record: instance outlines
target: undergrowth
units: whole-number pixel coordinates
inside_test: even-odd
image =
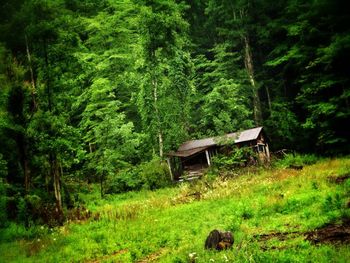
[[[333,179],[350,172],[350,158],[316,160],[302,157],[303,170],[288,169],[289,161],[281,162],[278,168],[258,169],[253,172],[248,170],[236,177],[217,177],[189,183],[182,183],[175,187],[161,189],[154,191],[145,190],[109,196],[105,200],[98,199],[93,187],[91,194],[82,195],[88,209],[99,214],[98,218],[69,223],[54,229],[35,227],[28,229],[13,225],[1,231],[0,262],[138,262],[301,262],[346,262],[350,255],[349,246],[345,244],[320,244],[316,246],[305,240],[304,233],[331,223],[341,224],[344,219],[350,217],[349,205],[350,182],[348,178],[340,183]],[[220,252],[204,250],[204,242],[209,232],[214,229],[229,230],[233,232],[235,241],[232,249]],[[272,233],[295,233],[282,240],[275,238],[263,241],[256,236]]]

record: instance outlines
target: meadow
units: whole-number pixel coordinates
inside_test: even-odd
[[[69,221],[60,227],[34,226],[28,229],[13,223],[5,229],[0,230],[0,262],[348,262],[350,255],[350,229],[349,225],[350,211],[350,157],[343,158],[319,160],[312,164],[307,164],[300,170],[291,169],[282,164],[276,167],[255,167],[236,172],[226,172],[224,176],[216,176],[213,172],[201,180],[173,185],[174,186],[153,191],[132,192],[100,198],[97,186],[91,186],[90,190],[80,194],[85,203],[82,213],[89,214],[88,218]],[[230,230],[234,236],[234,244],[231,249],[218,252],[205,250],[204,241],[212,229]]]

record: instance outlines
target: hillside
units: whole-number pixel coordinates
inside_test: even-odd
[[[350,257],[350,223],[350,202],[350,158],[325,159],[299,170],[285,168],[253,169],[247,170],[241,175],[232,174],[224,180],[219,178],[203,180],[191,184],[187,183],[155,191],[142,191],[110,196],[104,200],[98,198],[98,189],[93,188],[83,196],[89,212],[79,211],[81,220],[74,220],[66,223],[61,227],[51,229],[47,227],[33,227],[26,231],[22,226],[13,225],[1,231],[0,262],[296,262],[346,262]],[[209,232],[214,229],[229,230],[233,232],[235,241],[232,249],[220,252],[204,250],[204,242]]]
[[[147,171],[159,160],[163,160],[187,141],[215,137],[263,127],[270,151],[275,152],[283,149],[329,157],[349,155],[350,133],[344,124],[350,123],[350,26],[350,18],[347,1],[321,0],[315,1],[293,0],[146,0],[5,0],[0,11],[0,208],[10,202],[13,209],[0,215],[0,228],[13,221],[25,224],[28,218],[38,219],[25,209],[27,199],[39,200],[43,206],[56,211],[56,221],[61,224],[66,216],[65,212],[76,205],[65,197],[78,193],[66,190],[73,180],[101,184],[100,195],[165,187],[166,183]],[[107,189],[112,180],[115,189]]]

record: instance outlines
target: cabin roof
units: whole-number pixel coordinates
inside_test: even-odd
[[[186,157],[204,150],[212,146],[218,145],[220,142],[224,142],[226,140],[232,140],[233,138],[235,144],[255,140],[257,139],[263,128],[264,127],[259,127],[250,129],[227,134],[222,136],[212,137],[203,139],[195,140],[191,140],[184,143],[180,146],[176,152],[172,152],[167,155],[173,156]]]

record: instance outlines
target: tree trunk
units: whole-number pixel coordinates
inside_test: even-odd
[[[62,211],[62,201],[61,197],[60,180],[60,174],[58,162],[57,160],[54,160],[53,179],[54,186],[54,190],[57,206],[57,208],[60,210],[58,211]]]
[[[164,148],[163,141],[163,136],[160,130],[159,131],[158,135],[159,143],[159,154],[162,159],[163,156],[163,146]]]
[[[30,173],[28,161],[27,156],[25,156],[24,159],[24,169],[25,185],[25,189],[26,193],[29,193],[30,189]]]
[[[47,83],[47,90],[48,106],[49,112],[52,112],[52,105],[51,90],[50,83],[51,85],[50,71],[49,66],[49,62],[48,47],[47,40],[45,40],[44,45],[45,62],[46,66],[46,71],[47,77],[46,75]]]
[[[26,139],[25,134],[21,133],[16,136],[16,141],[19,153],[19,163],[23,171],[24,180],[24,184],[25,192],[28,193],[30,189],[30,173],[28,156],[27,149],[27,143]]]
[[[249,41],[247,36],[243,36],[244,43],[245,49],[245,57],[244,61],[245,63],[245,67],[252,87],[253,99],[253,106],[254,118],[256,125],[260,125],[262,122],[261,107],[259,95],[254,76],[254,70],[252,56],[250,48]]]
[[[19,145],[21,153],[21,165],[23,169],[24,179],[25,192],[28,193],[29,193],[30,189],[30,172],[28,156],[27,145],[25,135],[23,135],[21,139],[20,141],[19,139]]]
[[[31,56],[27,36],[25,33],[25,39],[26,51],[28,62],[31,81],[31,96],[32,98],[31,113],[30,117],[25,127],[25,132],[23,136],[23,159],[24,181],[26,194],[30,191],[30,172],[28,156],[28,146],[26,137],[27,127],[35,112],[37,108],[36,97],[35,99],[36,90],[34,76],[32,65]]]
[[[50,169],[51,177],[53,180],[53,185],[55,198],[56,204],[56,211],[57,215],[56,220],[60,223],[64,222],[63,221],[63,213],[62,202],[61,193],[60,178],[60,174],[59,163],[56,157],[52,154],[49,155],[50,161]]]
[[[269,114],[271,114],[272,110],[272,106],[271,101],[269,89],[266,85],[265,88],[268,102],[269,110]]]
[[[32,118],[32,117],[34,113],[37,108],[36,97],[35,99],[36,89],[34,75],[32,65],[31,56],[28,43],[27,37],[25,34],[25,40],[27,57],[28,61],[29,68],[31,80],[31,87],[32,105],[32,110],[31,108],[32,113],[30,118]]]
[[[158,135],[159,151],[159,155],[162,159],[163,155],[163,146],[164,148],[163,139],[163,135],[161,127],[160,116],[159,110],[158,107],[158,89],[157,80],[154,78],[152,82],[153,86],[154,105],[157,121],[158,131]]]

